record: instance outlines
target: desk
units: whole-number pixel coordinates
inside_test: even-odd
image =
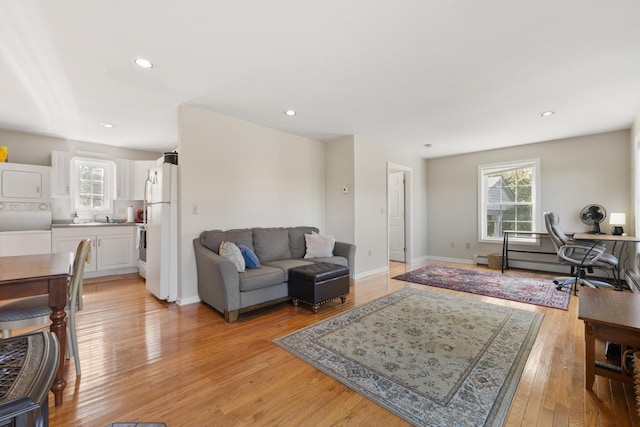
[[[582,240],[595,241],[603,243],[609,242],[613,242],[613,246],[611,252],[618,260],[618,264],[616,268],[617,277],[615,281],[619,291],[622,287],[621,284],[622,282],[621,273],[621,268],[622,256],[627,243],[632,242],[640,242],[640,237],[625,235],[598,234],[582,233],[575,233],[573,236],[574,240]],[[618,253],[616,253],[616,245],[620,242],[621,244]]]
[[[67,283],[70,276],[73,259],[71,253],[55,253],[51,254],[0,257],[0,299],[12,299],[45,294],[49,294],[49,304],[52,310],[50,330],[57,336],[60,346],[60,355],[57,372],[51,390],[55,394],[55,406],[62,405],[63,391],[66,385],[63,372],[66,347],[66,338],[65,307],[67,303]]]
[[[640,242],[640,237],[625,235],[598,234],[584,233],[574,233],[572,237],[576,240],[596,240],[602,242],[614,242],[615,245],[618,242],[622,242],[623,246],[629,242]]]
[[[543,237],[548,237],[548,232],[519,231],[505,230],[503,233],[502,262],[501,272],[504,273],[504,270],[509,269],[509,263],[508,256],[509,252],[532,253],[550,255],[557,255],[556,252],[539,251],[533,250],[513,249],[509,249],[509,236],[527,238],[534,238],[537,240]]]
[[[628,292],[616,292],[609,290],[585,288],[580,291],[578,318],[585,322],[585,385],[587,389],[591,389],[595,379],[595,375],[603,376],[625,382],[633,383],[633,377],[626,375],[615,367],[595,360],[595,339],[612,342],[636,348],[640,348],[640,295]]]

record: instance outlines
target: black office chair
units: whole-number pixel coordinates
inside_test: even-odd
[[[571,276],[556,277],[553,280],[559,290],[566,286],[573,286],[574,290],[574,295],[577,294],[577,284],[596,288],[602,287],[615,288],[612,284],[601,281],[590,279],[586,280],[586,272],[592,272],[594,268],[611,269],[615,280],[617,271],[618,259],[610,253],[606,253],[606,247],[596,242],[582,241],[578,242],[569,238],[562,230],[559,225],[559,217],[557,213],[551,212],[544,213],[545,224],[551,240],[556,250],[558,257],[560,263],[571,266]]]

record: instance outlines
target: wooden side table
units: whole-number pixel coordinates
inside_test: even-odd
[[[585,322],[585,385],[587,389],[591,389],[595,379],[595,375],[598,375],[625,382],[633,383],[633,377],[625,374],[618,367],[603,362],[595,361],[595,341],[598,339],[636,348],[640,348],[640,294],[601,289],[594,289],[585,287],[580,290],[578,318]]]

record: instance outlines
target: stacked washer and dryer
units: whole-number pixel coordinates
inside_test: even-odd
[[[51,187],[50,182],[51,166],[30,165],[11,163],[0,163],[0,256],[51,253],[51,225],[52,221],[51,202]]]

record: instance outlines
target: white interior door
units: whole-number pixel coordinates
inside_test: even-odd
[[[388,183],[389,192],[388,199],[389,200],[388,213],[389,256],[389,260],[396,261],[405,262],[405,205],[405,195],[404,172],[389,172]]]

